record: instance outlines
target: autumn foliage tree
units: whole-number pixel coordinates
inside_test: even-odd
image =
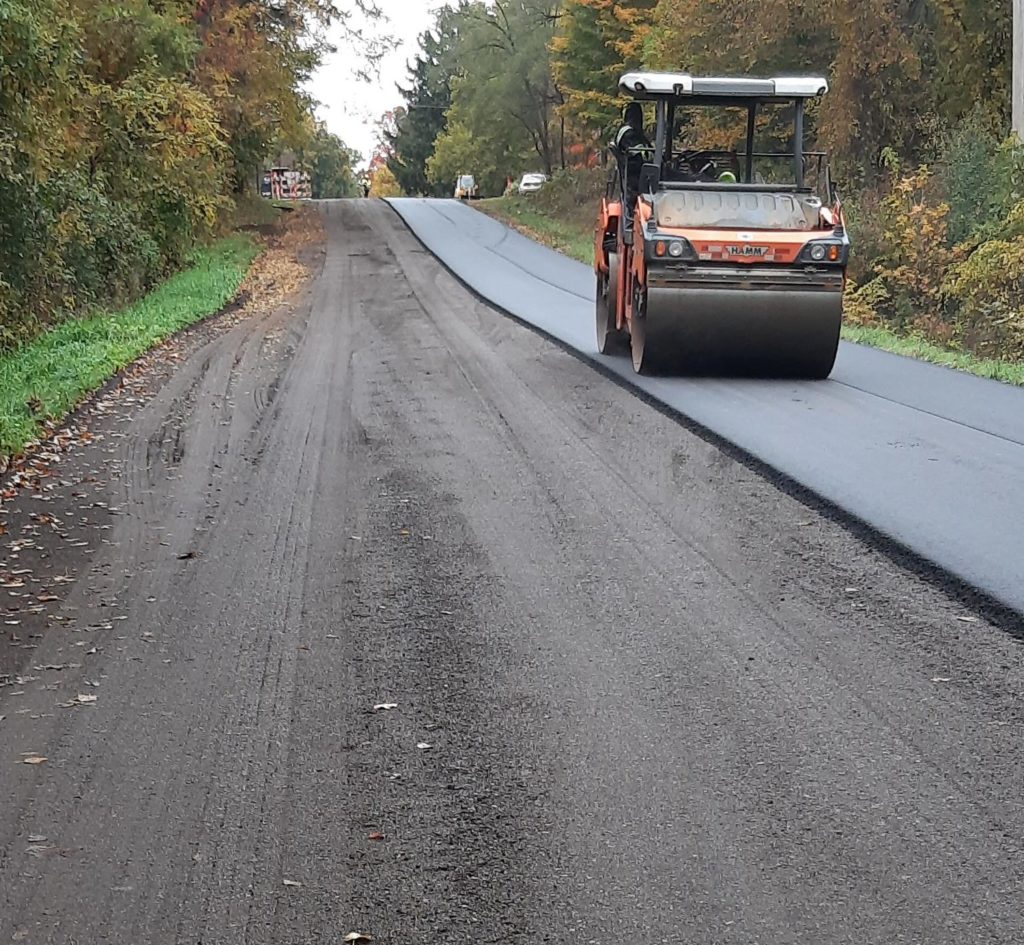
[[[329,0],[0,0],[0,271],[0,351],[46,324],[99,304],[114,303],[134,295],[186,260],[193,246],[213,231],[232,191],[253,180],[261,160],[281,146],[299,148],[313,136],[308,99],[300,89],[323,51],[317,32],[334,10]]]
[[[652,26],[657,0],[565,0],[557,30],[550,44],[553,76],[562,96],[561,112],[575,127],[592,132],[608,132],[619,116],[621,107],[617,91],[617,80],[622,73],[643,64],[643,46]]]

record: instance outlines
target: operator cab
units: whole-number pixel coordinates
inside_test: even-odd
[[[831,226],[834,218],[827,206],[836,202],[825,152],[804,150],[804,119],[806,102],[827,93],[828,83],[824,78],[702,78],[679,73],[632,72],[620,78],[620,91],[633,99],[627,109],[644,108],[645,122],[651,129],[651,145],[626,152],[612,148],[616,161],[616,179],[609,181],[609,197],[614,189],[624,195],[623,220],[628,234],[638,198],[652,204],[659,219],[662,203],[668,216],[720,220],[721,224],[695,223],[690,224],[776,228],[783,225],[799,229]],[[735,137],[739,128],[746,126],[743,148],[697,148],[696,110],[713,108],[720,117],[716,126],[726,138]],[[774,128],[792,127],[789,151],[757,151],[754,146],[760,119],[766,116]],[[747,199],[715,197],[718,190],[751,195]],[[684,196],[685,191],[703,192]]]

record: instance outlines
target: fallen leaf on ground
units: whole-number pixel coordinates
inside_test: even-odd
[[[90,704],[98,702],[98,696],[90,694],[79,694],[76,699],[76,702],[80,704]]]
[[[389,711],[397,708],[397,704],[393,703],[380,703],[373,706],[373,711]]]
[[[34,765],[40,765],[46,762],[48,760],[45,756],[30,755],[20,760],[25,764]]]
[[[958,616],[956,619],[961,622],[968,623],[975,623],[979,622],[978,618],[970,616]]]
[[[303,883],[288,879],[283,879],[283,885],[289,887],[301,887]]]
[[[194,559],[198,554],[194,551],[189,551],[177,555],[178,560],[185,560]]]
[[[372,942],[373,940],[372,936],[363,933],[351,932],[345,936],[343,941],[347,943]]]
[[[421,742],[416,745],[417,749],[423,750],[427,750],[433,748],[432,744],[424,742]]]
[[[937,677],[933,677],[931,681],[934,683],[943,683],[952,681],[950,677],[935,676]]]
[[[385,839],[385,835],[379,832],[375,832],[368,835],[368,839],[372,841],[382,841]]]

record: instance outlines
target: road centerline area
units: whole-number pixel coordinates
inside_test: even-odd
[[[184,945],[321,945],[361,931],[378,943],[732,945],[759,943],[1016,943],[1022,940],[1024,667],[1017,642],[564,350],[478,300],[433,258],[383,202],[323,202],[327,255],[310,289],[296,309],[253,318],[197,347],[126,421],[113,409],[100,438],[61,475],[88,481],[89,500],[117,509],[51,627],[16,658],[0,696],[0,942]]]

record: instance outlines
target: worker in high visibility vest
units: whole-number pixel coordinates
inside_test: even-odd
[[[613,150],[624,157],[638,150],[651,150],[652,146],[644,131],[642,107],[639,102],[631,102],[625,107],[623,115],[623,124],[614,139],[612,146]]]

